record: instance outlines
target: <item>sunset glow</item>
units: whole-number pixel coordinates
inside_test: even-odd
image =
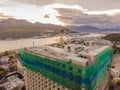
[[[34,23],[35,22],[48,23],[52,24],[65,26],[66,24],[66,23],[58,18],[59,15],[59,18],[62,14],[63,13],[59,13],[56,9],[58,8],[59,10],[59,8],[66,9],[77,10],[81,12],[86,15],[103,15],[114,16],[118,14],[120,14],[120,9],[114,9],[99,11],[92,11],[91,9],[91,11],[87,9],[85,9],[79,5],[74,5],[58,4],[60,3],[51,4],[42,6],[38,6],[29,4],[24,5],[26,4],[17,3],[18,5],[13,7],[8,5],[7,7],[1,7],[0,9],[0,13],[2,13],[6,16],[11,16],[13,18],[20,19],[24,19]],[[4,0],[6,1],[0,1],[0,4],[5,4],[6,6],[7,2],[8,2],[12,4],[15,4],[13,3],[12,3],[8,0]],[[0,15],[0,18],[6,18],[3,16],[1,17]],[[48,17],[47,18],[44,16],[48,15]]]

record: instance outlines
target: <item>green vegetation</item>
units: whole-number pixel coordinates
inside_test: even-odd
[[[17,87],[13,89],[11,90],[19,90],[19,88]]]
[[[13,56],[9,56],[10,59],[13,59]]]
[[[120,53],[120,47],[116,46],[119,45],[120,45],[120,33],[112,33],[114,34],[110,34],[102,38],[110,41],[114,44],[113,47],[113,49],[117,52],[115,53]]]
[[[113,84],[110,84],[109,86],[109,90],[114,90],[114,88]]]
[[[118,80],[116,84],[119,86],[120,86],[120,79],[119,82]]]
[[[9,61],[11,61],[14,57],[13,56],[9,56]]]
[[[3,68],[0,68],[0,79],[2,79],[7,73]]]
[[[9,54],[8,51],[5,51],[4,53],[4,57],[5,56]]]
[[[110,34],[104,37],[103,38],[110,41],[114,43],[120,42],[120,33],[112,33],[114,34]]]
[[[118,90],[120,90],[120,88],[115,89]]]
[[[0,90],[4,90],[2,86],[0,86]]]
[[[120,51],[120,47],[117,47],[115,44],[113,47],[117,54],[118,53],[119,55]]]

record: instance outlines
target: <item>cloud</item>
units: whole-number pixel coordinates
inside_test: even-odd
[[[68,0],[70,1],[66,0],[10,0],[8,1],[15,2],[16,2],[24,4],[29,4],[33,5],[42,6],[51,4],[56,3],[63,4],[72,5],[76,5],[76,4],[89,9],[92,10],[103,10],[107,9],[105,10],[109,9],[114,8],[112,9],[119,8],[120,8],[120,4],[119,6],[120,2],[120,0]]]
[[[5,15],[2,13],[0,13],[0,19],[5,19],[12,18],[12,16]]]
[[[35,22],[48,23],[60,25],[64,25],[64,22],[58,19],[57,17],[61,15],[54,9],[61,8],[75,9],[78,10],[86,10],[81,7],[77,5],[75,5],[69,6],[71,5],[57,4],[48,5],[41,7],[40,7],[33,5],[28,5],[20,4],[20,2],[17,6],[11,7],[13,6],[2,7],[0,8],[0,12],[5,13],[3,14],[12,16],[17,19],[25,19],[29,21]],[[45,15],[49,15],[50,18],[44,18]],[[13,4],[15,4],[14,2]]]
[[[113,8],[113,10],[97,11],[90,11],[86,9],[79,10],[79,9],[63,8],[59,8],[57,9],[56,9],[60,15],[61,16],[57,17],[59,19],[65,23],[66,23],[67,26],[76,26],[89,25],[96,26],[102,28],[111,28],[116,27],[120,25],[120,19],[119,15],[120,15],[119,9],[114,10]]]
[[[44,18],[50,18],[50,16],[51,15],[48,14],[44,15]]]
[[[64,24],[55,17],[59,16],[59,13],[54,9],[50,7],[46,6],[40,7],[34,5],[30,5],[20,4],[20,2],[17,6],[13,6],[13,8],[10,4],[10,7],[8,4],[7,8],[5,5],[5,7],[1,7],[0,10],[0,12],[4,13],[4,15],[8,15],[11,16],[16,19],[23,19],[33,22],[49,23],[53,24],[62,25]],[[44,17],[46,14],[49,15],[50,18],[44,18]],[[15,4],[14,2],[13,4]]]
[[[1,7],[5,6],[8,2],[4,0],[1,0],[0,3],[0,7]]]
[[[79,5],[69,5],[56,3],[54,4],[46,5],[43,4],[48,4],[54,2],[52,1],[56,1],[55,0],[44,3],[45,0],[40,4],[44,5],[44,6],[35,5],[37,4],[41,3],[40,2],[40,0],[10,0],[6,1],[2,1],[2,3],[0,3],[4,6],[0,6],[0,12],[4,13],[5,16],[12,16],[13,18],[20,19],[25,19],[29,21],[35,22],[48,23],[60,25],[67,25],[65,26],[72,25],[76,26],[85,25],[89,25],[103,27],[114,27],[120,25],[120,9],[111,9],[98,11],[94,11],[84,8]]]
[[[63,0],[9,0],[12,2],[16,2],[24,4],[29,4],[33,5],[42,6],[48,5],[56,3],[63,4],[72,5],[80,3],[79,1],[81,0],[71,0],[67,1]]]
[[[50,4],[55,3],[55,0],[11,0],[12,2],[16,2],[24,4],[29,4],[33,5],[42,6]]]
[[[109,15],[113,15],[113,16],[117,14],[120,14],[120,9],[111,9],[113,10],[109,10],[99,11],[89,11],[85,12],[86,14],[91,15],[104,15],[102,14]]]

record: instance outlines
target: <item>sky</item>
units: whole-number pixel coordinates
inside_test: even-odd
[[[120,0],[0,0],[0,18],[3,19],[11,18],[20,19],[24,19],[34,23],[34,22],[49,23],[58,25],[69,26],[76,26],[89,25],[98,27],[103,28],[111,28],[120,27]]]

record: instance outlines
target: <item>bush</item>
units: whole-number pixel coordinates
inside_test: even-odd
[[[109,86],[109,90],[113,90],[114,87],[111,83]]]
[[[10,59],[13,59],[13,56],[9,56]]]
[[[120,90],[120,88],[115,89],[118,90]]]
[[[0,90],[4,90],[2,86],[0,86]]]
[[[8,51],[5,51],[4,53],[4,57],[5,56],[9,54]]]
[[[116,84],[120,86],[120,80],[118,81],[117,82]]]
[[[0,68],[0,71],[5,71],[4,68]]]
[[[11,90],[19,90],[19,88],[17,87],[13,89]]]
[[[0,79],[2,79],[7,73],[3,68],[0,68]]]

